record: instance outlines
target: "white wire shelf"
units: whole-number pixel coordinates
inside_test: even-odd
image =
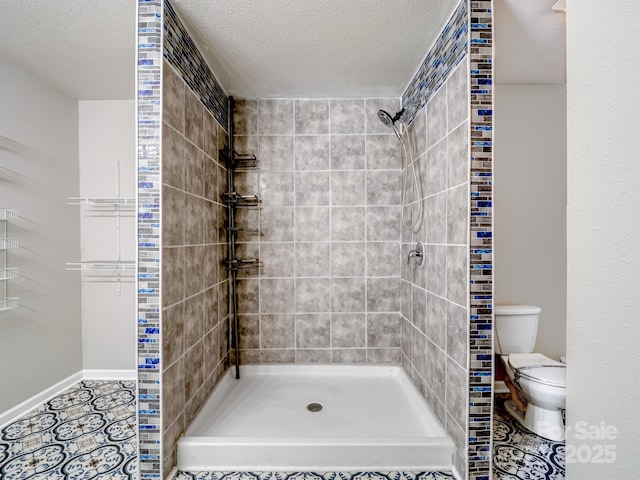
[[[136,198],[105,197],[68,197],[68,205],[82,205],[98,207],[112,207],[116,206],[121,207],[135,207],[136,203]]]
[[[4,269],[0,269],[0,281],[13,279],[18,278],[18,269],[16,268],[2,268]]]
[[[11,249],[18,248],[19,243],[17,239],[14,239],[0,238],[0,250],[6,250]]]
[[[0,312],[17,308],[19,303],[19,299],[15,297],[6,297],[8,298],[0,299]]]
[[[119,261],[92,261],[70,262],[66,263],[66,270],[73,271],[100,271],[104,272],[119,271],[135,271],[135,261]]]
[[[16,210],[0,208],[0,221],[1,221],[11,220],[19,218],[19,214]]]

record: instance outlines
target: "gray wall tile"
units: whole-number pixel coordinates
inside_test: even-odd
[[[331,273],[332,277],[364,276],[366,268],[365,259],[365,242],[331,242]]]
[[[334,278],[331,283],[331,306],[332,312],[364,312],[366,307],[365,296],[365,278]]]
[[[331,195],[331,205],[336,206],[363,206],[366,204],[365,193],[365,170],[358,170],[356,171],[331,171],[331,183],[330,187]]]
[[[266,206],[261,208],[260,213],[260,230],[262,234],[262,240],[272,242],[289,242],[294,240],[294,207],[270,207]]]
[[[295,281],[295,304],[296,312],[301,313],[319,313],[331,311],[331,282],[329,278],[297,278]]]
[[[293,170],[294,166],[294,137],[281,135],[275,136],[259,136],[259,150],[258,157],[261,170]]]
[[[365,217],[366,209],[363,207],[331,207],[331,241],[365,241]]]
[[[179,133],[184,134],[185,130],[185,94],[186,88],[185,84],[173,68],[171,68],[165,61],[162,71],[163,76],[162,103],[162,108],[163,121],[175,128]]]
[[[292,257],[294,250],[294,243],[270,243],[262,242],[260,245],[260,250],[259,254],[249,258],[259,258],[264,264],[262,275],[265,277],[294,277],[294,262]],[[240,253],[240,258],[247,258]]]
[[[447,207],[446,205],[447,225],[447,244],[466,244],[468,240],[469,221],[468,217],[469,213],[469,198],[468,185],[465,184],[446,191]]]
[[[294,293],[295,287],[293,279],[260,279],[260,313],[291,313],[295,312],[295,298]]]
[[[447,123],[449,131],[457,127],[460,123],[469,118],[469,77],[467,67],[465,63],[461,63],[450,76],[446,84],[447,92],[447,112],[448,116]]]
[[[427,146],[430,147],[444,138],[447,132],[447,108],[446,87],[443,85],[428,102],[427,107]]]
[[[274,134],[294,134],[293,100],[288,99],[258,100],[258,133],[267,135]]]
[[[295,362],[295,349],[262,349],[260,352],[260,362],[264,364],[290,364]]]
[[[392,206],[369,206],[366,213],[367,229],[367,241],[400,241],[399,231],[400,223],[400,207]]]
[[[343,364],[364,364],[367,360],[366,353],[366,349],[337,349],[333,348],[332,351],[332,363]]]
[[[353,348],[366,346],[366,315],[361,313],[333,313],[331,316],[331,344],[332,348]]]
[[[308,170],[329,170],[330,166],[330,136],[313,136],[295,135],[295,167],[297,171]]]
[[[364,169],[366,164],[365,149],[365,135],[331,135],[331,170],[360,170]]]
[[[382,169],[390,170],[391,169],[401,169],[403,164],[402,159],[402,149],[398,140],[395,135],[384,134],[380,135],[366,135],[366,157],[367,169],[371,170]]]
[[[449,135],[447,147],[448,149],[447,155],[448,187],[456,186],[469,181],[469,165],[470,161],[469,144],[469,126],[467,121],[456,129]]]
[[[378,364],[399,364],[401,361],[401,350],[398,348],[369,348],[366,350],[367,354],[367,363]]]
[[[447,246],[447,298],[453,302],[465,306],[468,304],[469,297],[468,292],[468,248],[465,246]]]
[[[329,100],[324,100],[301,99],[295,101],[295,134],[325,134],[329,133]]]
[[[331,244],[327,242],[297,242],[295,245],[295,270],[296,276],[303,277],[329,277],[331,274]]]
[[[330,204],[331,189],[330,188],[330,175],[328,171],[324,172],[312,171],[302,171],[296,172],[295,183],[295,201],[296,206],[326,206]]]
[[[297,242],[320,241],[326,241],[330,240],[330,207],[295,207],[295,239]]]
[[[369,313],[367,316],[367,347],[395,347],[399,348],[401,345],[401,317],[397,314],[379,314]]]
[[[366,181],[366,197],[367,205],[400,205],[401,201],[402,175],[400,170],[376,170],[367,172]]]
[[[318,315],[304,314],[297,314],[295,319],[296,337],[296,348],[326,348],[330,347],[330,341],[331,315],[327,314]]]
[[[402,280],[398,277],[371,277],[367,279],[367,310],[370,312],[398,312],[401,307]]]
[[[398,276],[399,270],[401,260],[400,255],[400,244],[397,242],[368,242],[366,245],[366,262],[367,274],[371,276]]]
[[[266,315],[264,314],[260,316],[260,341],[262,349],[279,348],[295,348],[295,315]]]
[[[264,206],[295,206],[294,189],[294,171],[267,171],[260,172],[259,178],[259,196]],[[251,195],[258,193],[256,190],[245,190],[246,194]],[[240,192],[239,188],[236,190]]]
[[[365,132],[365,107],[364,100],[354,99],[332,99],[330,102],[330,115],[331,133],[336,134],[360,134]]]
[[[235,135],[256,135],[258,132],[257,126],[258,122],[258,105],[256,100],[245,100],[239,99],[234,101],[233,126]]]
[[[331,362],[331,349],[296,349],[295,354],[295,362],[298,363],[307,364],[311,363],[330,364]]]

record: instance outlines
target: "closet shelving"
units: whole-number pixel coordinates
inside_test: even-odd
[[[136,198],[126,198],[120,196],[120,167],[118,162],[116,168],[116,197],[68,197],[68,205],[77,205],[84,207],[101,216],[115,217],[116,221],[115,239],[116,243],[116,258],[108,260],[86,260],[66,263],[66,270],[83,272],[85,278],[93,278],[103,281],[115,281],[118,285],[118,296],[120,292],[120,282],[124,280],[133,281],[133,275],[128,274],[123,276],[123,272],[133,272],[135,268],[135,260],[122,260],[121,251],[121,217],[125,215],[130,216],[135,214]]]
[[[237,171],[257,169],[259,165],[256,157],[252,154],[239,153],[234,150],[233,123],[234,99],[230,96],[228,104],[228,117],[229,147],[220,151],[220,161],[225,163],[227,170],[227,181],[226,192],[222,193],[222,201],[227,207],[227,220],[226,225],[228,252],[224,264],[229,273],[230,281],[231,346],[235,354],[235,377],[240,379],[239,370],[239,329],[237,308],[238,304],[236,283],[239,271],[255,271],[259,272],[263,265],[259,258],[237,258],[236,245],[238,234],[259,235],[259,230],[238,227],[236,223],[236,214],[238,208],[260,208],[261,200],[257,195],[240,194],[236,190],[234,178]]]
[[[1,254],[0,277],[0,281],[2,284],[2,295],[0,298],[0,311],[10,310],[18,307],[18,297],[9,297],[7,294],[7,282],[18,277],[18,268],[9,268],[7,264],[7,250],[18,248],[18,240],[7,238],[7,223],[11,220],[17,219],[20,216],[16,210],[2,208],[0,211],[0,250]]]

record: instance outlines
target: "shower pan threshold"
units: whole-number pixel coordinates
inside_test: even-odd
[[[183,471],[213,470],[220,471],[347,471],[375,469],[379,471],[451,471],[454,445],[401,366],[343,365],[241,365],[241,379],[235,380],[233,369],[227,371],[182,438],[177,443],[177,467]]]

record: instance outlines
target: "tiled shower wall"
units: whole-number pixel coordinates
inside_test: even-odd
[[[237,101],[234,116],[235,151],[255,154],[259,162],[259,170],[238,172],[235,189],[241,194],[258,195],[262,202],[259,209],[239,209],[237,225],[260,233],[241,233],[238,238],[238,257],[260,258],[264,265],[261,271],[243,272],[238,283],[241,363],[332,363],[400,363],[400,302],[401,298],[400,257],[400,195],[401,147],[394,134],[378,120],[376,113],[381,108],[393,113],[399,109],[399,99],[270,99]]]
[[[403,267],[407,250],[416,239],[400,231],[398,193],[388,185],[400,181],[400,148],[395,137],[374,118],[378,107],[395,113],[397,100],[296,99],[248,101],[240,105],[236,121],[237,151],[255,153],[263,163],[261,170],[239,175],[238,191],[261,194],[263,209],[243,212],[242,223],[261,229],[261,236],[240,236],[241,254],[260,257],[265,266],[262,272],[242,278],[249,308],[241,317],[243,362],[314,361],[362,362],[403,361],[458,445],[455,468],[475,479],[490,478],[491,388],[491,0],[461,1],[455,15],[464,18],[463,30],[453,18],[440,35],[450,43],[436,43],[403,98],[405,102],[431,98],[435,112],[449,101],[436,98],[451,85],[440,85],[467,52],[470,64],[471,118],[467,133],[472,139],[469,234],[467,272],[454,272],[466,278],[471,271],[466,338],[467,376],[442,383],[440,373],[443,367],[459,374],[465,367],[455,344],[458,325],[429,324],[430,304],[464,309],[464,302],[440,293],[419,270]],[[187,127],[171,126],[177,138],[170,140],[160,133],[162,105],[159,86],[171,79],[162,78],[162,52],[171,61],[191,61],[180,74],[193,89],[218,121],[225,125],[224,98],[202,99],[203,92],[220,91],[209,71],[186,32],[166,28],[163,51],[162,27],[178,20],[167,1],[139,0],[138,92],[139,230],[139,354],[140,478],[157,478],[173,464],[173,442],[162,440],[167,427],[174,427],[168,436],[176,436],[177,425],[192,413],[212,382],[198,383],[198,376],[188,388],[197,395],[183,398],[183,408],[170,404],[179,385],[160,372],[187,359],[218,336],[201,339],[183,331],[173,353],[157,351],[165,332],[160,324],[160,313],[171,315],[174,307],[183,314],[212,288],[203,283],[201,291],[159,304],[160,226],[169,218],[159,215],[160,195],[170,189],[192,202],[220,206],[217,199],[190,189],[186,182],[183,187],[160,181],[160,150],[171,143],[196,150],[215,163],[215,153],[192,139]],[[427,267],[445,272],[445,288],[461,288],[448,282],[447,264],[462,266],[458,240],[437,242],[427,228],[417,235],[427,242]],[[450,225],[449,204],[460,184],[432,191],[426,185],[443,181],[424,172],[427,222]],[[456,143],[450,124],[437,143],[431,143],[428,118],[417,116],[412,130],[427,130],[423,139],[413,136],[427,162],[431,152]],[[207,246],[185,238],[166,249],[185,251]],[[184,279],[183,290],[192,281],[190,269],[176,275]],[[221,327],[226,323],[219,312],[217,320],[203,320]],[[388,236],[391,221],[396,221],[397,234]],[[378,268],[392,266],[396,255],[396,273]],[[218,264],[218,298],[223,273]],[[324,162],[328,137],[328,167],[314,161]],[[460,417],[459,400],[465,401],[465,414]],[[349,187],[364,178],[364,189]],[[415,316],[425,308],[424,324]],[[437,356],[432,367],[420,363]],[[291,295],[283,301],[271,293]],[[469,397],[456,390],[456,385],[467,390]],[[219,372],[206,372],[212,381]],[[431,63],[440,69],[432,76]],[[292,141],[293,157],[286,155]],[[378,183],[368,183],[379,172]],[[415,344],[423,340],[426,350]],[[176,359],[168,364],[165,355]],[[280,182],[292,189],[277,187]]]
[[[226,256],[225,207],[220,201],[220,193],[226,190],[226,168],[218,163],[218,150],[226,144],[227,134],[169,63],[165,60],[163,68],[162,157],[162,353],[163,444],[165,475],[175,462],[175,443],[196,414],[224,371],[228,352],[228,274],[221,266],[221,260]]]
[[[424,212],[421,228],[416,232],[403,228],[403,259],[419,240],[425,247],[424,265],[418,266],[416,261],[403,261],[402,278],[402,312],[403,322],[402,337],[403,363],[427,401],[456,445],[455,465],[459,472],[465,473],[466,443],[468,363],[468,300],[469,145],[468,64],[463,60],[415,118],[409,130],[415,147],[415,162],[421,178]]]

